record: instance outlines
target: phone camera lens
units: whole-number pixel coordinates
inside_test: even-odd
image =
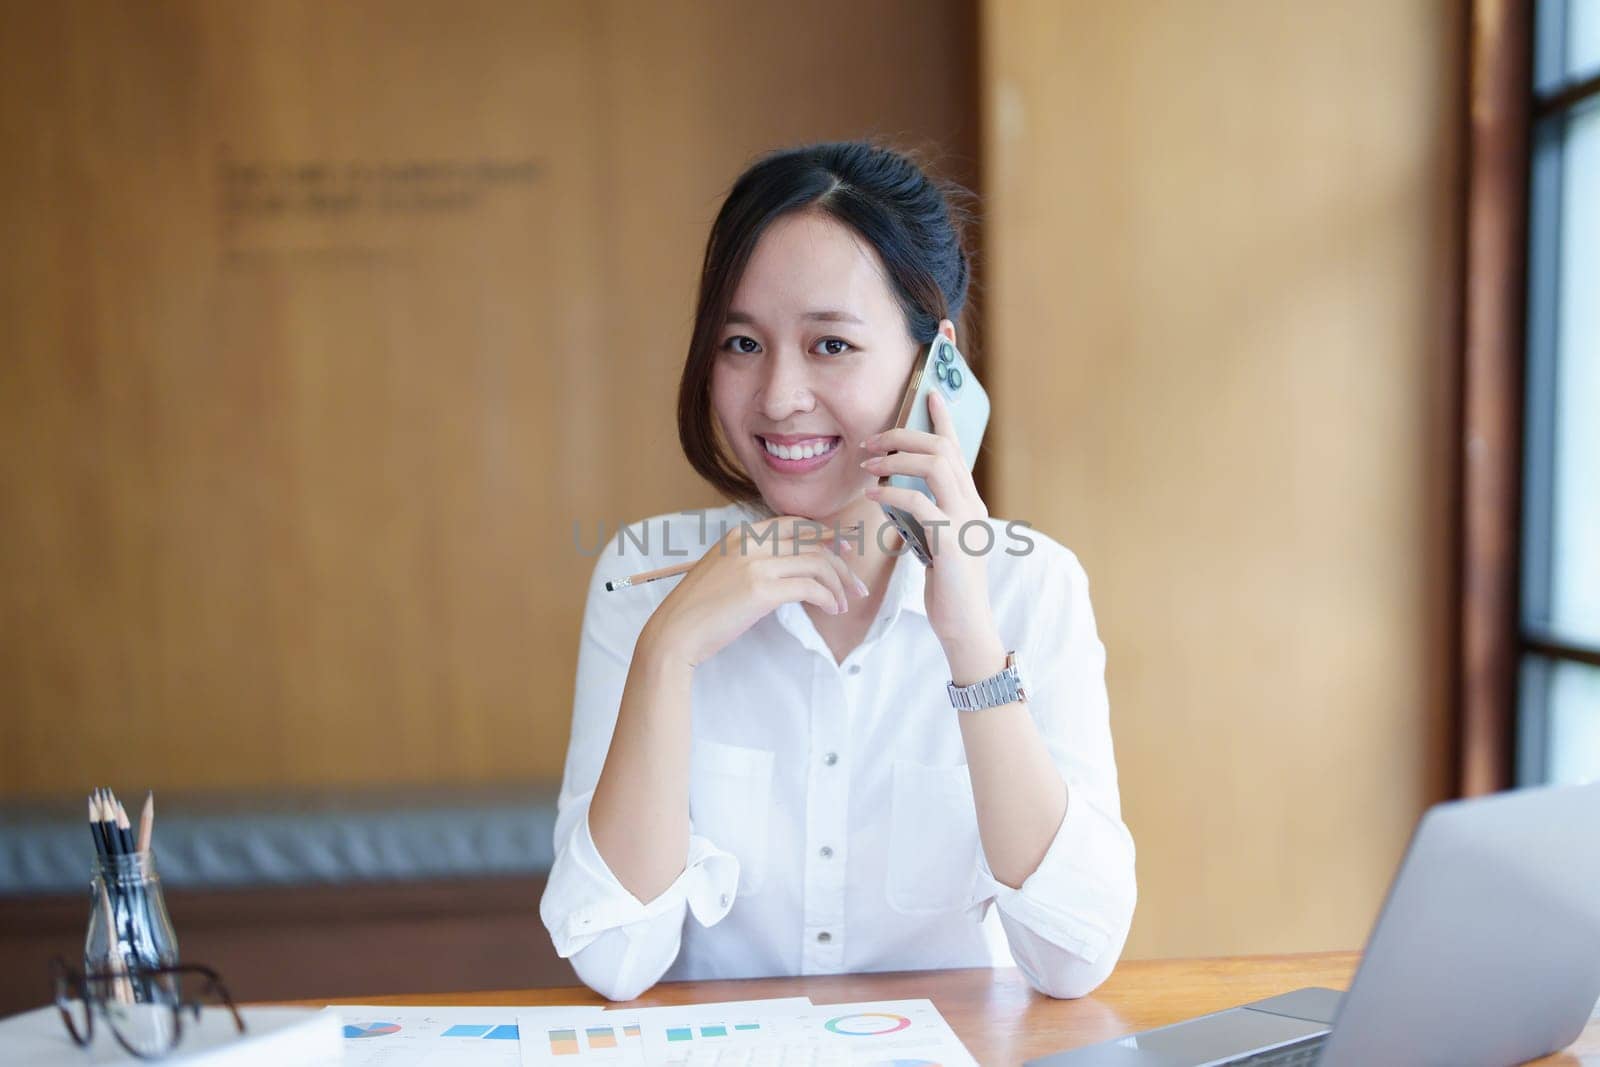
[[[957,390],[961,387],[962,377],[960,370],[952,366],[949,370],[946,381],[951,390]]]
[[[954,357],[953,347],[947,342],[941,342],[936,353],[936,359],[941,363],[949,363],[953,361]]]

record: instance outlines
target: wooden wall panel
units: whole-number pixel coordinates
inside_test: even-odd
[[[1130,956],[1353,948],[1360,946],[1417,815],[1450,789],[1449,713],[1451,445],[1456,393],[1461,11],[1449,3],[1082,2],[995,0],[982,6],[991,384],[998,412],[991,455],[994,512],[1031,521],[1077,550],[1088,572],[1104,641],[1126,812],[1139,846],[1140,902]]]
[[[578,620],[591,559],[578,556],[572,531],[715,502],[679,456],[672,412],[704,237],[722,192],[754,153],[793,141],[879,134],[932,149],[949,175],[971,181],[975,172],[974,10],[959,0],[794,5],[589,3],[176,0],[140,5],[81,1],[0,9],[0,328],[0,794],[36,793],[106,781],[159,787],[493,781],[559,774],[568,723]]]
[[[110,781],[165,787],[490,781],[556,774],[566,734],[578,612],[589,563],[573,550],[572,520],[606,524],[712,501],[678,456],[671,410],[704,234],[726,185],[756,150],[797,140],[877,133],[931,148],[955,178],[977,178],[977,99],[985,116],[986,377],[997,408],[988,457],[993,512],[1034,522],[1078,551],[1089,571],[1106,645],[1127,813],[1140,843],[1141,902],[1131,955],[1329,948],[1359,944],[1417,813],[1448,789],[1449,448],[1455,389],[1460,12],[1446,4],[988,2],[980,19],[956,0],[813,4],[673,3],[93,3],[0,8],[0,329],[0,795]]]

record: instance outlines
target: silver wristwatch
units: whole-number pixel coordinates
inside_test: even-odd
[[[966,686],[956,686],[952,680],[946,685],[952,705],[958,710],[975,711],[1028,699],[1018,656],[1015,651],[1008,651],[1004,668],[996,674]]]

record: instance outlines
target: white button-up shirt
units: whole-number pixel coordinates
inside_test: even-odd
[[[991,604],[1002,641],[1020,654],[1031,712],[1068,790],[1066,815],[1038,868],[1016,889],[995,880],[983,856],[958,715],[947,696],[948,664],[924,610],[925,567],[908,551],[897,558],[881,609],[861,645],[838,663],[799,603],[783,604],[693,671],[689,810],[691,830],[683,874],[655,899],[643,903],[618,882],[594,844],[586,817],[617,718],[632,651],[644,624],[679,578],[608,593],[604,581],[697,558],[752,512],[732,506],[644,519],[604,543],[589,585],[577,667],[575,707],[555,830],[555,859],[539,909],[557,950],[589,987],[614,1000],[632,999],[659,981],[1018,964],[1033,986],[1052,996],[1082,996],[1104,980],[1121,954],[1135,905],[1134,844],[1121,816],[1104,674],[1105,651],[1096,633],[1084,572],[1073,553],[1044,534],[990,519],[996,537],[988,562]]]

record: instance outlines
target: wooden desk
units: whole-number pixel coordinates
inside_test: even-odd
[[[931,999],[982,1065],[1019,1064],[1026,1059],[1111,1038],[1310,985],[1347,988],[1358,958],[1356,952],[1214,959],[1124,962],[1093,996],[1074,1001],[1056,1001],[1033,992],[1015,968],[659,984],[633,1004],[647,1006],[808,995],[817,1003],[919,998]],[[375,998],[342,997],[342,1003],[496,1005],[607,1004],[584,986],[557,988]],[[1541,1065],[1600,1065],[1600,1020],[1597,1016],[1567,1052],[1537,1061]]]

